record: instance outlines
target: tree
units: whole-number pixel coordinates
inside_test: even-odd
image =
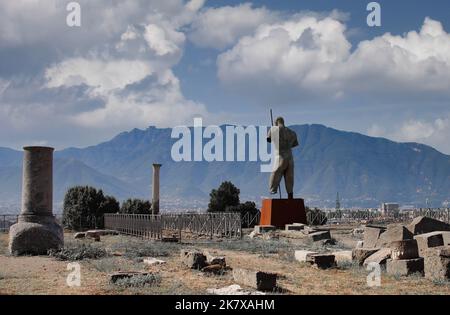
[[[122,203],[121,210],[120,208],[120,213],[127,214],[151,214],[151,204],[149,201],[138,199],[128,199]]]
[[[229,181],[225,181],[220,185],[218,189],[213,189],[210,194],[210,201],[208,205],[208,212],[222,212],[226,211],[227,207],[239,206],[240,201],[239,196],[240,190]]]
[[[64,199],[63,212],[63,225],[66,227],[76,231],[85,228],[103,228],[103,217],[105,213],[115,213],[119,211],[119,204],[115,198],[111,196],[104,196],[102,189],[98,190],[92,187],[86,186],[76,186],[71,188],[67,191]]]

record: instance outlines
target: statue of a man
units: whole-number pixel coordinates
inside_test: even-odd
[[[276,195],[282,178],[284,176],[285,184],[289,199],[293,199],[294,175],[294,161],[292,152],[292,148],[298,146],[299,144],[296,133],[285,126],[284,120],[282,117],[278,117],[275,122],[275,126],[270,129],[267,138],[268,143],[272,142],[272,137],[274,138],[278,136],[279,139],[278,146],[275,142],[275,162],[274,169],[270,177],[270,193]]]

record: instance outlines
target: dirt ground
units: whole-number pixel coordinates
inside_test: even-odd
[[[291,241],[287,242],[278,240],[252,240],[171,244],[152,241],[123,236],[104,236],[100,242],[95,243],[88,240],[73,240],[73,234],[65,234],[66,247],[78,246],[82,244],[106,249],[109,256],[97,259],[84,259],[78,262],[81,267],[81,287],[68,287],[66,280],[71,271],[67,269],[69,261],[60,261],[52,257],[12,257],[7,255],[8,234],[0,234],[0,294],[61,294],[65,295],[76,294],[100,295],[119,294],[207,294],[207,288],[220,288],[234,284],[231,272],[221,275],[206,275],[199,271],[189,270],[182,266],[179,253],[181,249],[192,248],[204,250],[216,255],[225,256],[227,264],[233,268],[240,267],[278,273],[278,285],[283,289],[283,294],[300,294],[304,295],[319,294],[357,295],[398,294],[450,294],[450,285],[446,283],[436,283],[417,276],[402,278],[392,277],[382,273],[381,287],[371,288],[367,286],[366,279],[369,272],[358,266],[340,266],[327,270],[320,270],[284,257],[277,252],[290,252],[296,249],[304,249],[304,246]],[[108,273],[119,271],[149,271],[158,275],[162,281],[158,284],[141,288],[118,287],[109,283]],[[334,231],[334,237],[341,240],[341,246],[351,245],[355,240],[342,231]],[[150,256],[166,260],[166,264],[149,267],[142,263],[142,258]]]

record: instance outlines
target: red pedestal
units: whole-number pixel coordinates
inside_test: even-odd
[[[260,225],[272,225],[278,228],[284,229],[286,224],[300,223],[307,224],[306,212],[303,199],[263,199],[261,212]]]

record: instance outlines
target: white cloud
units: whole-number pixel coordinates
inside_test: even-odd
[[[7,89],[10,84],[10,82],[6,80],[4,80],[0,78],[0,97],[6,89]]]
[[[174,54],[180,51],[181,47],[180,46],[185,42],[185,37],[183,33],[175,31],[172,29],[165,29],[154,24],[150,24],[145,26],[145,32],[144,36],[150,48],[155,51],[158,56],[163,56],[169,54]]]
[[[92,60],[81,58],[67,59],[61,63],[47,69],[45,76],[48,81],[46,85],[49,89],[64,86],[68,87],[85,84],[94,88],[100,93],[104,93],[116,89],[123,89],[128,85],[142,80],[152,73],[151,66],[146,62],[138,60],[113,60],[105,61],[97,59]]]
[[[447,154],[450,154],[450,144],[448,140],[448,135],[450,135],[450,115],[435,120],[431,121],[412,119],[405,121],[397,126],[385,127],[381,126],[378,124],[373,124],[368,130],[369,136],[384,137],[400,142],[415,142],[427,144]]]
[[[200,12],[193,22],[191,28],[189,38],[197,45],[203,47],[207,47],[219,49],[223,49],[235,43],[240,37],[253,33],[256,28],[262,24],[273,22],[278,19],[278,13],[269,10],[265,8],[253,8],[251,3],[246,3],[235,6],[226,6],[214,8],[208,8]]]
[[[26,62],[35,62],[37,67],[29,74],[24,73],[16,79],[11,87],[8,78],[0,78],[0,142],[5,143],[31,141],[30,133],[38,141],[46,141],[57,146],[80,145],[97,142],[129,128],[144,128],[150,125],[171,126],[178,124],[191,123],[193,115],[210,116],[203,104],[184,98],[179,81],[172,71],[173,67],[178,64],[183,54],[185,41],[184,28],[190,24],[204,4],[204,0],[170,0],[166,1],[128,0],[112,2],[108,0],[94,1],[80,0],[82,11],[82,28],[70,28],[65,25],[66,10],[64,1],[43,1],[19,0],[15,1],[1,1],[0,6],[0,49],[13,49],[21,51],[43,47],[45,59],[27,57]],[[19,67],[14,67],[16,74],[20,72]],[[7,130],[14,135],[8,137]]]
[[[353,53],[350,44],[346,37],[346,27],[342,22],[331,16],[324,18],[312,16],[295,16],[288,21],[259,27],[254,34],[241,38],[235,46],[218,57],[218,75],[221,81],[228,86],[249,94],[263,98],[272,97],[279,102],[293,102],[300,103],[314,97],[326,102],[342,101],[363,96],[378,100],[387,99],[405,101],[411,101],[411,93],[420,98],[445,96],[447,100],[450,95],[450,34],[446,33],[439,22],[426,18],[420,32],[412,31],[402,37],[389,34],[361,42]]]

